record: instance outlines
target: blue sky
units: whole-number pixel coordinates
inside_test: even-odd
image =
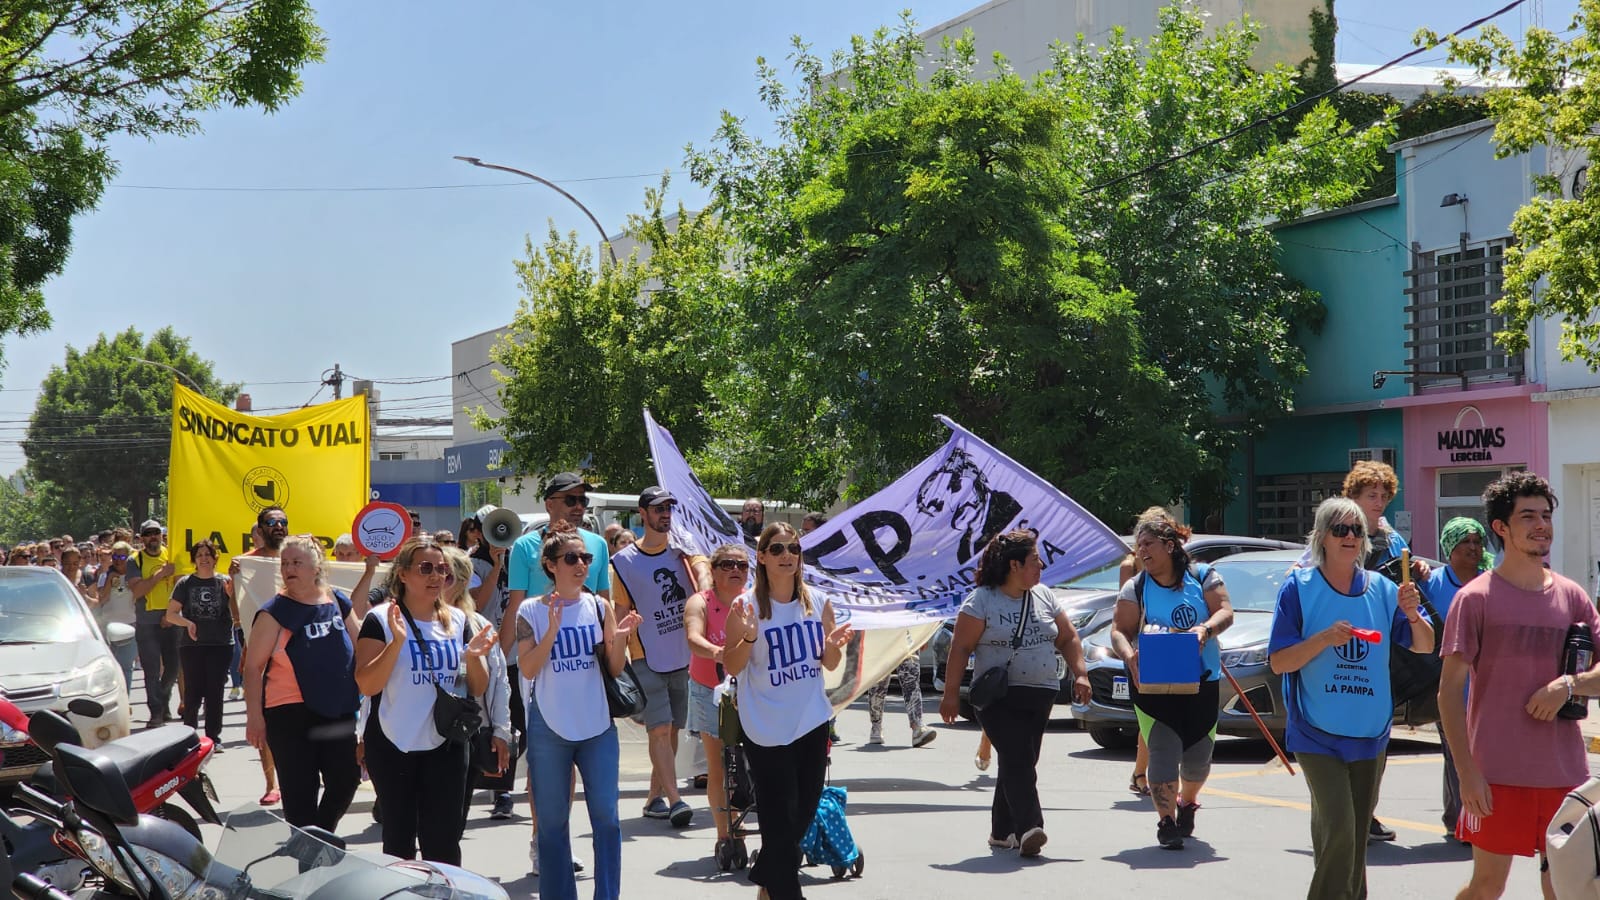
[[[330,37],[327,62],[305,72],[305,93],[276,115],[230,109],[205,116],[200,136],[116,142],[120,171],[97,211],[79,218],[69,267],[46,289],[56,325],[46,334],[7,340],[0,404],[0,474],[23,463],[19,442],[42,376],[73,347],[134,325],[147,332],[171,323],[229,380],[244,382],[257,407],[298,406],[314,394],[321,373],[338,361],[350,375],[384,380],[449,375],[449,342],[507,323],[519,296],[512,265],[529,233],[541,240],[549,222],[588,238],[593,228],[577,209],[546,188],[453,161],[458,153],[523,168],[564,184],[614,232],[664,171],[678,171],[686,143],[706,144],[722,109],[758,118],[754,57],[783,60],[794,33],[826,52],[879,25],[892,24],[909,0],[819,0],[795,5],[703,0],[672,4],[595,0],[582,4],[388,0],[384,3],[323,2],[319,21]],[[1504,4],[1502,0],[1338,0],[1340,60],[1378,63],[1410,49],[1410,35],[1424,24],[1445,32]],[[448,416],[448,383],[382,386],[386,406],[396,414]],[[920,26],[931,27],[975,7],[975,0],[909,2]],[[1545,25],[1564,29],[1577,0],[1545,0]],[[692,205],[701,196],[679,173],[674,194]],[[1498,22],[1519,35],[1529,14],[1519,9]]]

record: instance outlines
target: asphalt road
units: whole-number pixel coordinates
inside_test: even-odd
[[[849,789],[849,823],[867,859],[862,879],[833,883],[826,868],[805,869],[806,895],[813,900],[974,896],[1001,890],[1008,898],[1163,892],[1192,900],[1301,897],[1310,877],[1309,806],[1304,782],[1273,764],[1271,750],[1261,741],[1222,739],[1193,838],[1181,852],[1155,846],[1155,817],[1147,802],[1127,792],[1132,754],[1102,751],[1069,721],[1056,721],[1046,738],[1039,778],[1050,840],[1041,858],[1024,862],[1013,852],[990,852],[985,842],[994,777],[977,772],[972,761],[979,734],[974,725],[936,726],[941,734],[930,746],[912,750],[902,705],[891,696],[884,746],[867,746],[868,719],[864,702],[840,715],[839,729],[846,742],[833,749],[831,780]],[[1398,841],[1369,848],[1369,894],[1375,898],[1451,897],[1470,872],[1470,852],[1442,837],[1438,740],[1431,733],[1394,741],[1378,812],[1398,833]],[[698,813],[692,827],[679,831],[640,815],[646,788],[640,733],[625,731],[622,793],[624,896],[667,898],[753,897],[754,889],[739,873],[720,874],[710,857],[715,836],[702,791],[685,794]],[[486,793],[478,795],[463,844],[466,867],[501,881],[513,898],[536,896],[537,882],[527,871],[528,824],[524,797],[513,821],[489,821]],[[243,703],[227,703],[225,752],[209,766],[224,811],[256,802],[263,788],[256,752],[243,742]],[[371,785],[365,784],[340,829],[354,848],[378,850],[380,834],[370,817]],[[1536,865],[1532,860],[1516,862],[1507,898],[1539,898]],[[577,857],[591,862],[586,815],[573,810]],[[928,721],[937,722],[930,695]]]

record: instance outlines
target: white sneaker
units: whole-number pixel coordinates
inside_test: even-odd
[[[237,701],[242,699],[242,688],[238,687],[232,687],[230,690],[228,699],[232,701]]]
[[[997,839],[991,836],[987,840],[990,847],[996,849],[1016,849],[1019,845],[1017,837],[1014,833],[1003,839]]]
[[[1021,855],[1025,857],[1037,856],[1047,841],[1047,837],[1041,826],[1030,829],[1021,837],[1020,844]]]
[[[869,744],[876,745],[882,745],[884,742],[880,726],[874,726],[871,731],[868,741]]]

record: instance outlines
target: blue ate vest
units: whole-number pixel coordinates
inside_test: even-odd
[[[1209,574],[1209,566],[1197,565],[1191,570],[1185,570],[1178,585],[1171,588],[1163,587],[1145,573],[1141,573],[1145,622],[1183,633],[1209,619],[1209,610],[1204,597],[1203,582]],[[1221,676],[1220,656],[1218,642],[1214,634],[1201,648],[1202,681],[1217,681]]]
[[[289,635],[284,651],[290,660],[306,707],[325,718],[341,718],[355,714],[361,702],[353,677],[354,665],[353,643],[346,628],[345,617],[351,612],[351,601],[342,591],[334,590],[335,604],[304,605],[280,594],[262,606],[261,612],[269,613]]]
[[[1332,735],[1366,739],[1377,738],[1389,733],[1394,706],[1391,694],[1389,668],[1394,616],[1398,608],[1398,588],[1387,579],[1369,571],[1362,574],[1366,581],[1363,594],[1354,597],[1337,592],[1316,568],[1299,568],[1290,575],[1296,580],[1302,615],[1302,634],[1309,637],[1344,619],[1354,627],[1379,631],[1384,637],[1376,644],[1353,638],[1345,644],[1319,654],[1298,672],[1300,713],[1311,726]]]

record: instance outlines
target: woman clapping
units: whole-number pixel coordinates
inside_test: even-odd
[[[736,694],[745,747],[759,804],[760,857],[750,870],[750,881],[762,887],[757,897],[790,900],[801,897],[798,873],[801,861],[799,843],[814,817],[823,790],[832,710],[824,689],[822,669],[836,669],[852,633],[850,624],[836,626],[831,603],[814,599],[801,579],[801,546],[798,535],[789,524],[778,522],[763,528],[756,543],[757,566],[754,589],[739,598],[728,613],[723,663],[727,672],[739,677]]]
[[[577,900],[569,827],[572,767],[576,765],[583,779],[595,853],[594,896],[599,900],[620,898],[621,833],[618,812],[619,742],[609,710],[599,665],[605,665],[614,677],[624,669],[628,637],[640,620],[635,611],[616,621],[612,604],[583,587],[594,559],[577,533],[569,528],[545,533],[539,562],[552,582],[552,591],[520,605],[515,626],[520,672],[533,679],[532,702],[528,704],[528,761],[538,822],[539,896],[545,900]]]
[[[456,865],[461,863],[462,812],[468,784],[469,748],[466,742],[447,740],[434,726],[435,687],[457,697],[482,696],[490,680],[485,659],[497,637],[492,627],[473,631],[464,612],[446,604],[443,590],[455,579],[441,547],[428,536],[407,540],[392,565],[390,587],[394,599],[373,608],[363,622],[356,648],[356,681],[362,693],[372,698],[372,714],[366,719],[364,731],[365,762],[382,806],[383,853],[403,859],[414,859],[420,846],[422,859]]]

